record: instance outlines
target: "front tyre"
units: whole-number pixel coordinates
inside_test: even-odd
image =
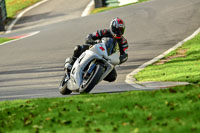
[[[81,90],[83,90],[79,93],[88,93],[93,89],[96,84],[98,84],[98,83],[100,79],[103,74],[104,70],[103,66],[100,64],[96,64],[96,66],[93,70],[89,76],[87,76],[83,77],[83,81],[81,86],[80,89]]]
[[[59,88],[59,92],[63,95],[71,94],[72,91],[67,88],[67,83],[66,79],[67,75],[65,74],[60,84]]]

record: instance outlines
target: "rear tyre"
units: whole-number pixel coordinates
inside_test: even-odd
[[[65,81],[66,77],[66,74],[65,74],[60,84],[59,88],[59,92],[63,95],[71,94],[73,92],[67,88],[67,81]]]
[[[97,64],[96,66],[89,77],[85,78],[87,77],[83,77],[83,82],[80,88],[80,89],[84,91],[80,92],[81,93],[88,93],[93,89],[95,85],[97,85],[100,79],[103,74],[104,70],[103,66],[101,64]]]

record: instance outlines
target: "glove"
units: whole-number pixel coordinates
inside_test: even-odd
[[[94,40],[92,38],[92,34],[89,34],[86,38],[86,39],[85,43],[88,44],[93,44],[94,42]]]
[[[128,57],[128,54],[124,53],[122,56],[121,54],[119,58],[120,60],[120,64],[121,64],[127,61]]]

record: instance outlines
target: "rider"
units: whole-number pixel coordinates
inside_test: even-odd
[[[127,50],[128,48],[128,44],[126,39],[122,36],[124,33],[125,29],[125,25],[123,20],[119,18],[116,18],[112,20],[110,24],[110,29],[103,29],[88,35],[86,39],[86,44],[84,45],[77,45],[74,49],[74,53],[71,59],[70,57],[69,59],[66,63],[65,67],[67,68],[68,72],[72,70],[71,69],[75,61],[85,50],[89,49],[89,47],[93,44],[95,40],[99,40],[103,38],[104,37],[108,37],[116,39],[117,43],[118,41],[120,51],[120,55],[119,60],[120,58],[120,64],[124,63],[128,58]],[[110,73],[104,80],[111,82],[115,81],[117,77],[117,74],[115,68],[110,72]]]

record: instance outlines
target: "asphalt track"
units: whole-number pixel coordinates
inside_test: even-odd
[[[128,85],[124,82],[126,75],[144,63],[162,53],[193,33],[200,25],[200,0],[180,0],[176,1],[172,0],[151,0],[153,1],[128,6],[115,9],[101,13],[85,17],[62,21],[57,23],[34,27],[30,29],[15,32],[5,35],[1,35],[2,37],[18,35],[35,31],[39,31],[41,32],[31,37],[20,40],[4,45],[0,46],[0,100],[16,99],[23,98],[50,97],[59,97],[61,96],[58,91],[58,86],[63,74],[63,63],[66,57],[71,56],[74,46],[78,44],[83,44],[85,36],[89,33],[97,30],[95,29],[108,28],[111,19],[115,17],[121,17],[126,23],[125,37],[127,38],[129,45],[129,61],[117,68],[118,72],[118,77],[116,82],[112,83],[103,82],[101,83],[93,89],[92,93],[117,92],[132,90],[136,90],[138,88],[134,88]]]
[[[76,2],[73,1],[75,0],[42,0],[43,3],[30,10],[24,14],[14,26],[13,28],[14,30],[19,29],[27,28],[31,28],[43,25],[51,24],[55,23],[72,19],[80,17],[83,11],[87,5],[90,1],[91,0],[76,0]]]

